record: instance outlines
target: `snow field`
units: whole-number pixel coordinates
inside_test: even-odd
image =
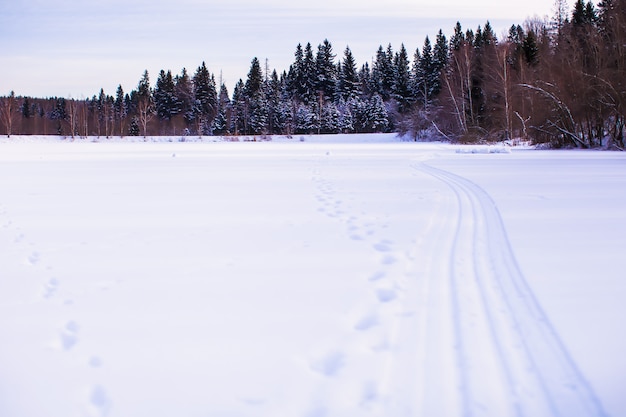
[[[551,217],[561,212],[579,219],[605,205],[608,190],[626,182],[623,156],[598,153],[556,153],[533,151],[457,153],[458,147],[438,144],[401,144],[378,135],[380,143],[336,143],[315,137],[293,143],[2,143],[0,155],[0,297],[0,415],[124,416],[129,415],[292,416],[411,416],[452,415],[493,416],[615,415],[626,408],[614,386],[624,379],[625,362],[619,355],[625,339],[615,332],[625,308],[614,300],[626,294],[615,265],[624,242],[621,208],[626,199],[622,190],[613,195],[617,202],[602,220],[573,223]],[[586,268],[597,268],[600,278],[588,276]],[[586,201],[585,192],[595,192],[598,200]],[[599,347],[586,334],[604,340]],[[617,224],[606,234],[606,223]],[[611,240],[595,251],[604,238]]]

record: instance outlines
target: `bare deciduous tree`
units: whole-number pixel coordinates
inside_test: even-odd
[[[5,126],[7,137],[10,137],[12,133],[12,130],[14,115],[16,108],[16,103],[15,94],[13,90],[8,97],[0,98],[0,115]]]

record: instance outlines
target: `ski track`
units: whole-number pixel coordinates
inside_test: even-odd
[[[424,337],[431,338],[442,349],[436,352],[426,347],[421,354],[426,365],[449,355],[447,362],[457,364],[456,368],[438,369],[432,364],[424,373],[424,387],[436,371],[444,374],[435,377],[435,382],[449,394],[453,394],[450,384],[457,386],[456,397],[448,407],[464,416],[606,416],[602,405],[568,353],[525,280],[512,251],[500,214],[494,202],[484,190],[466,178],[421,163],[413,167],[443,182],[450,188],[456,200],[456,210],[449,210],[451,223],[439,231],[451,235],[452,239],[434,239],[434,248],[447,249],[450,254],[450,265],[439,266],[431,265],[428,275],[426,287],[440,287],[423,301],[430,308],[422,307],[423,313],[428,315]],[[442,405],[433,404],[428,392],[423,397],[423,415],[429,415]],[[433,301],[439,293],[442,304],[435,306]],[[447,275],[447,287],[438,280]],[[454,349],[448,349],[451,336],[454,340]]]

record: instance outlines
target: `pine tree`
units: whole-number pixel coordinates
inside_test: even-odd
[[[31,116],[31,106],[30,101],[28,97],[24,97],[24,99],[21,108],[22,117],[28,120]]]
[[[249,100],[253,100],[261,93],[261,89],[263,80],[263,75],[259,61],[255,56],[251,62],[251,66],[249,71],[245,85],[245,94]]]
[[[186,68],[183,68],[180,75],[175,77],[175,93],[177,104],[178,102],[179,113],[182,114],[187,126],[191,125],[195,119],[194,108],[195,100],[193,86],[192,82],[187,72]]]
[[[222,83],[220,87],[220,91],[218,97],[218,110],[217,115],[213,122],[213,130],[215,134],[220,135],[229,134],[229,114],[231,105],[227,87]]]
[[[339,131],[342,133],[352,133],[354,130],[354,125],[352,113],[349,105],[342,98],[338,102],[337,108],[340,114],[340,117],[338,123]]]
[[[155,105],[157,117],[161,120],[168,121],[180,111],[180,107],[176,95],[176,88],[171,71],[167,71],[161,70],[155,86],[154,95]]]
[[[386,53],[382,46],[379,46],[372,70],[372,74],[373,84],[377,87],[376,91],[382,96],[383,100],[388,100],[391,96],[393,88],[394,80],[393,52],[391,45],[389,43]]]
[[[360,84],[356,68],[356,63],[349,47],[346,47],[344,54],[344,58],[341,67],[341,73],[339,77],[340,91],[342,97],[347,100],[358,96],[360,91]]]
[[[231,126],[230,130],[236,135],[243,134],[247,134],[248,110],[248,104],[245,93],[245,86],[242,80],[240,78],[233,91],[232,102],[232,109]]]
[[[394,72],[393,97],[397,102],[400,113],[405,113],[410,109],[413,101],[413,95],[411,91],[411,79],[410,75],[408,55],[404,45],[402,43],[400,50],[396,55],[394,59]]]
[[[532,66],[536,65],[539,61],[539,47],[537,43],[537,37],[534,31],[529,30],[524,39],[522,46],[522,50],[525,62],[529,65]]]
[[[348,104],[352,118],[353,128],[356,133],[365,133],[369,132],[369,107],[367,102],[365,102],[358,97],[352,97],[348,102]]]
[[[299,87],[302,83],[303,66],[304,56],[301,44],[298,44],[295,51],[294,56],[294,63],[290,66],[286,81],[286,86],[289,98],[293,99],[300,100],[300,89]]]
[[[338,109],[336,105],[332,102],[327,102],[322,108],[320,124],[321,133],[331,134],[338,133],[341,127],[340,124],[341,114]]]
[[[367,130],[371,132],[384,132],[387,128],[389,123],[387,111],[381,96],[378,94],[374,94],[367,104],[367,113],[368,118],[367,125]]]
[[[204,62],[197,70],[193,78],[194,94],[195,101],[194,106],[194,112],[198,134],[203,135],[208,135],[212,134],[211,129],[212,122],[217,112],[217,95],[214,77],[210,74]]]
[[[129,136],[139,136],[140,132],[139,120],[137,116],[133,116],[130,123],[128,132]]]
[[[441,75],[448,65],[449,59],[449,49],[447,40],[441,29],[440,29],[437,35],[436,42],[433,51],[433,67],[431,75],[433,84],[432,95],[434,97],[438,96],[442,88],[441,79]]]
[[[316,101],[317,97],[317,73],[316,62],[314,58],[311,44],[307,43],[304,52],[304,59],[303,59],[298,88],[299,96],[300,100],[305,103],[312,103]]]
[[[457,22],[455,26],[453,36],[450,41],[450,49],[453,51],[459,51],[466,42],[465,35],[462,29],[460,22]]]
[[[375,82],[369,65],[366,61],[360,69],[358,74],[360,83],[362,88],[363,94],[366,97],[371,97],[373,94],[378,92],[377,84]]]
[[[264,82],[264,94],[266,99],[267,111],[267,132],[273,134],[278,134],[282,132],[282,125],[280,105],[281,99],[281,82],[275,69],[273,70],[271,76]]]
[[[119,135],[124,137],[123,129],[124,121],[127,115],[127,109],[126,105],[124,92],[122,86],[118,84],[118,87],[116,91],[116,95],[114,105],[114,119],[118,122],[119,128]]]
[[[139,82],[136,95],[138,117],[138,121],[144,137],[147,137],[147,124],[151,119],[154,112],[153,99],[151,87],[150,88],[149,74],[147,70],[145,70],[141,79]]]
[[[310,134],[317,132],[318,126],[318,122],[317,111],[310,105],[302,103],[298,105],[295,116],[295,125],[296,133]]]
[[[244,89],[244,93],[247,106],[247,119],[246,124],[248,133],[257,134],[267,133],[268,119],[268,107],[265,95],[263,89],[263,74],[258,60],[255,56],[251,63],[251,67],[248,74]]]
[[[426,37],[424,43],[421,54],[416,51],[416,60],[419,59],[414,67],[414,89],[417,96],[425,109],[427,109],[432,100],[435,89],[435,73],[438,79],[438,74],[435,67],[432,46],[429,37]]]
[[[336,56],[333,52],[331,43],[326,38],[323,43],[318,46],[318,51],[316,57],[316,67],[317,77],[315,90],[321,92],[325,100],[333,100],[335,95],[335,88],[337,80],[337,74],[334,60]]]

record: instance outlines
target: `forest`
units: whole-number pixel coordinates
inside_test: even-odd
[[[314,48],[310,43],[296,45],[293,62],[286,71],[269,70],[267,63],[253,57],[246,79],[237,81],[231,94],[202,63],[192,74],[183,68],[179,75],[162,69],[153,84],[148,70],[144,72],[135,88],[126,93],[121,85],[112,96],[104,91],[83,100],[60,97],[41,98],[16,96],[14,92],[0,98],[0,126],[5,134],[85,136],[217,135],[226,136],[247,135],[397,132],[413,140],[443,139],[457,142],[478,143],[508,140],[521,140],[556,147],[624,149],[626,114],[626,0],[603,0],[596,5],[578,0],[572,10],[566,10],[565,2],[557,1],[556,15],[550,19],[534,18],[510,27],[507,34],[498,38],[489,22],[475,29],[464,29],[459,22],[448,39],[440,29],[432,41],[428,36],[411,54],[403,43],[397,50],[391,45],[379,46],[372,61],[358,65],[349,47],[338,53],[327,39]]]

